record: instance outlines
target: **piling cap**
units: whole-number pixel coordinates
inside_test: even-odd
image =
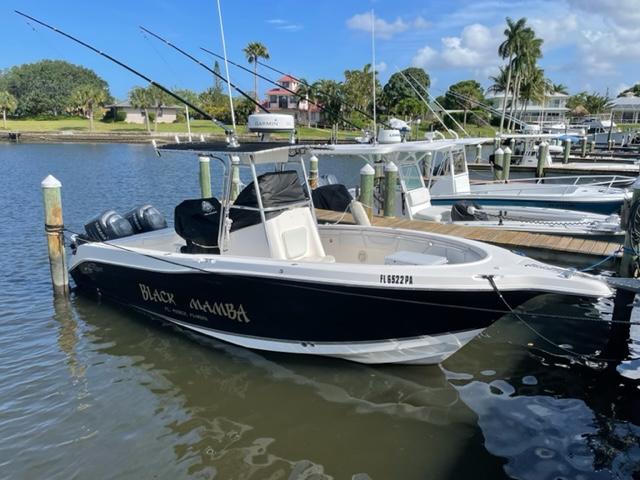
[[[318,157],[315,155],[311,155],[310,160],[310,162],[318,162]]]
[[[507,146],[507,148],[506,146],[503,153],[506,154],[512,154],[512,150]]]
[[[53,176],[52,175],[48,175],[41,183],[41,187],[44,188],[61,188],[62,186],[61,182]]]
[[[398,168],[394,162],[390,161],[391,162],[386,163],[384,169],[385,172],[397,172],[398,170]]]
[[[371,165],[367,163],[360,169],[360,175],[373,175],[375,174],[375,170],[374,169]]]
[[[232,164],[236,165],[240,163],[240,157],[236,155],[232,155],[231,158]]]
[[[203,155],[198,157],[200,162],[204,162],[208,163],[210,162],[210,158],[207,156],[206,156]]]
[[[499,148],[493,153],[496,155],[504,155],[505,151],[501,148]]]

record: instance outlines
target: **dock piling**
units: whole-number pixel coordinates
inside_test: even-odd
[[[384,217],[395,217],[395,206],[396,188],[398,173],[398,167],[392,162],[388,162],[384,168],[385,201],[384,202]]]
[[[595,140],[594,140],[590,142],[590,146],[589,149],[590,153],[594,153],[596,149],[596,144]]]
[[[504,157],[502,167],[503,165],[502,176],[502,180],[508,183],[510,172],[511,163],[512,149],[507,146],[504,150]]]
[[[633,194],[631,199],[625,206],[626,215],[624,215],[623,225],[625,229],[625,236],[623,252],[619,270],[619,276],[628,278],[632,278],[636,277],[636,270],[635,266],[637,259],[635,252],[639,251],[640,245],[633,239],[638,235],[633,233],[634,227],[640,228],[640,225],[635,225],[635,219],[636,213],[640,207],[640,179],[637,179],[632,187]]]
[[[540,178],[544,176],[544,171],[546,164],[549,149],[549,145],[544,141],[539,144],[538,151],[538,159],[536,171],[536,178]]]
[[[310,158],[310,163],[309,182],[310,188],[313,189],[317,188],[318,184],[318,175],[319,177],[318,163],[319,161],[317,156],[313,155]]]
[[[615,143],[613,139],[609,139],[607,143],[609,152],[610,151],[612,151],[615,144]]]
[[[374,197],[373,192],[375,171],[371,165],[367,163],[360,169],[360,190],[359,201],[363,206],[369,219],[371,220],[373,216],[373,201]]]
[[[69,292],[69,283],[64,244],[64,228],[61,197],[61,182],[51,175],[48,175],[41,183],[45,216],[45,229],[47,240],[51,278],[54,294],[58,296],[67,296]]]
[[[208,156],[199,156],[199,175],[201,194],[201,198],[209,198],[212,196],[211,181],[210,164],[210,160]]]
[[[581,140],[581,155],[583,158],[586,157],[587,153],[587,138],[585,137],[584,136]]]
[[[482,158],[482,144],[477,144],[476,146],[476,150],[475,163],[480,163],[480,162]]]
[[[504,162],[504,151],[501,147],[494,151],[494,166],[493,170],[494,174],[494,180],[500,180],[503,178],[501,168],[503,168]]]
[[[563,148],[564,146],[563,153],[563,164],[567,164],[569,161],[571,150],[572,143],[570,139],[565,139],[563,142]]]

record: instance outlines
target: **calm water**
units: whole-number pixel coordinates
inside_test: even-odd
[[[370,367],[339,361],[254,352],[184,334],[126,310],[73,295],[70,302],[54,302],[50,293],[39,183],[50,172],[63,182],[65,224],[78,231],[88,217],[110,207],[122,210],[149,201],[169,216],[180,199],[198,196],[197,160],[189,158],[157,158],[149,147],[120,145],[0,145],[0,243],[4,246],[0,264],[0,478],[97,479],[109,478],[328,479],[411,479],[472,478],[571,479],[640,478],[640,380],[640,361],[628,361],[602,369],[577,364],[537,337],[514,317],[506,316],[441,367]],[[640,357],[640,325],[632,325],[629,339],[608,328],[613,302],[579,303],[548,296],[527,304],[530,310],[580,317],[581,321],[541,319],[531,322],[548,337],[578,352],[591,353],[604,350],[613,356],[628,348],[631,357]],[[321,172],[334,172],[351,184],[361,167],[328,160],[320,165]]]

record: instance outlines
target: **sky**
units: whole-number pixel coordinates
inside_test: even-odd
[[[383,84],[396,70],[411,66],[423,67],[432,79],[432,93],[441,94],[451,83],[472,78],[489,87],[489,78],[503,62],[497,55],[497,47],[504,37],[505,17],[525,17],[544,42],[541,66],[553,82],[566,84],[572,93],[584,90],[614,95],[640,81],[640,0],[403,0],[280,0],[268,2],[255,0],[221,0],[228,59],[245,63],[242,48],[250,41],[260,41],[268,47],[271,57],[269,63],[275,67],[311,81],[323,78],[341,80],[345,69],[361,68],[372,60],[371,24],[374,10],[376,63]],[[113,96],[123,100],[131,87],[145,82],[99,56],[44,28],[27,22],[12,11],[18,9],[92,44],[168,87],[189,88],[200,92],[212,84],[211,74],[159,42],[141,34],[138,26],[143,25],[208,63],[213,62],[199,47],[221,52],[222,44],[215,0],[119,0],[84,2],[73,0],[2,0],[0,7],[0,30],[4,33],[0,46],[0,69],[48,58],[63,59],[92,69],[109,82]],[[231,81],[248,90],[254,89],[252,76],[230,66]],[[269,87],[263,80],[258,89],[263,93]],[[261,71],[264,75],[275,78],[273,72]]]

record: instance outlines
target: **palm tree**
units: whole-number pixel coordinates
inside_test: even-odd
[[[312,85],[303,78],[300,78],[298,84],[298,86],[296,90],[296,94],[299,95],[299,98],[303,98],[306,100],[307,108],[307,126],[310,127],[311,125],[311,101],[315,101],[316,93]]]
[[[493,82],[486,91],[489,93],[505,93],[505,98],[507,93],[507,81],[508,73],[506,68],[501,66],[497,75],[488,77]]]
[[[259,42],[251,42],[242,50],[245,54],[247,61],[251,64],[253,64],[254,74],[254,97],[257,101],[259,100],[258,89],[258,85],[257,68],[259,59],[263,59],[268,60],[270,57],[268,50],[266,46]],[[258,107],[256,105],[256,111],[258,111]]]
[[[139,109],[143,111],[147,132],[150,133],[150,128],[148,110],[153,104],[149,94],[148,90],[143,87],[134,87],[129,93],[129,100],[132,107]]]
[[[90,84],[85,84],[78,87],[72,92],[70,100],[72,107],[79,112],[89,120],[90,131],[94,131],[94,114],[95,108],[101,106],[107,99],[107,94],[103,88]]]
[[[556,94],[556,93],[568,95],[569,94],[568,87],[565,85],[561,83],[555,84],[556,83],[551,83],[551,92],[549,93]]]
[[[499,56],[504,59],[508,59],[507,68],[507,75],[505,93],[502,108],[502,112],[500,126],[500,134],[503,131],[504,121],[506,111],[507,95],[511,88],[511,81],[513,66],[513,62],[515,57],[519,51],[524,29],[526,25],[526,19],[522,18],[515,22],[510,17],[506,17],[507,27],[504,31],[506,38],[500,45],[498,49]]]
[[[13,113],[17,108],[17,101],[15,97],[10,93],[6,91],[0,91],[0,110],[2,110],[3,122],[3,128],[7,130],[7,121],[6,119],[7,113]]]
[[[157,132],[158,119],[160,111],[163,105],[167,105],[166,104],[169,98],[168,94],[159,88],[154,85],[147,88],[147,94],[151,105],[154,109],[155,113],[154,120],[154,132]]]

